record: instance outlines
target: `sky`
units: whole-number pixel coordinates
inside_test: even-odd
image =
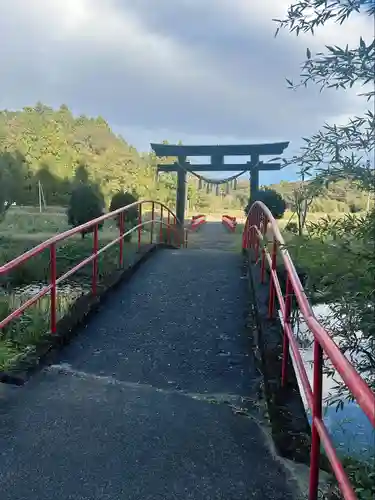
[[[352,91],[326,91],[322,93],[314,87],[292,91],[287,88],[285,78],[296,79],[308,47],[313,53],[323,48],[325,44],[356,45],[361,34],[367,40],[373,36],[374,29],[370,19],[363,16],[356,16],[341,27],[332,23],[317,32],[316,36],[304,35],[297,37],[285,31],[275,38],[276,24],[271,19],[284,17],[291,0],[1,0],[0,8],[0,108],[17,109],[34,104],[39,101],[56,108],[64,103],[76,114],[104,117],[115,131],[140,150],[148,151],[150,142],[160,142],[165,139],[172,143],[181,140],[186,144],[259,143],[273,141],[292,141],[284,156],[295,153],[301,144],[301,138],[317,131],[324,122],[341,123],[349,116],[362,112],[366,103]],[[260,180],[262,184],[294,179],[297,171],[285,169],[280,172],[263,173]]]

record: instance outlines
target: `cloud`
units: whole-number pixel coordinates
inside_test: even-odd
[[[371,31],[367,18],[357,16],[350,24],[351,30],[333,25],[321,31],[317,37],[297,37],[283,33],[275,39],[273,17],[283,17],[290,0],[269,0],[262,2],[242,0],[77,0],[15,0],[0,3],[0,107],[17,108],[40,101],[56,106],[64,102],[76,112],[103,116],[118,130],[142,131],[143,138],[148,130],[152,141],[161,131],[186,138],[230,137],[239,142],[251,138],[256,141],[289,139],[294,140],[315,130],[326,120],[354,112],[358,101],[353,92],[341,93],[333,91],[320,94],[315,88],[293,92],[286,88],[285,78],[297,75],[307,44],[316,51],[325,43],[355,42],[361,34]]]

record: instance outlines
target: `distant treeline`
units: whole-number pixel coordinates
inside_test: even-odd
[[[354,183],[349,180],[341,180],[334,183],[330,183],[322,196],[319,196],[314,199],[310,208],[310,212],[322,212],[326,213],[337,212],[361,211],[367,209],[368,194],[357,187]],[[268,186],[281,194],[287,203],[288,208],[293,208],[293,190],[298,188],[298,182],[288,182],[282,181],[278,184]]]
[[[63,104],[57,111],[38,102],[34,107],[27,107],[20,111],[9,111],[5,110],[0,112],[0,199],[10,200],[22,205],[36,205],[38,201],[38,185],[41,184],[47,205],[67,206],[74,183],[83,178],[96,185],[108,204],[113,194],[121,190],[136,192],[139,198],[155,198],[173,207],[175,202],[176,178],[174,174],[161,174],[156,177],[156,165],[158,161],[173,162],[173,158],[159,160],[151,153],[138,152],[136,148],[127,143],[125,139],[114,133],[102,117],[92,118],[82,115],[75,118],[68,107]],[[241,209],[246,206],[249,194],[249,181],[240,181],[236,190],[230,189],[229,194],[225,196],[225,185],[219,196],[215,196],[215,189],[210,193],[198,189],[198,179],[189,175],[188,188],[188,204],[191,209],[208,211]],[[359,210],[366,208],[367,198],[366,193],[361,192],[348,182],[342,181],[331,185],[325,196],[317,198],[312,205],[312,211],[326,212],[339,211],[349,211],[351,204]],[[287,202],[288,208],[293,206],[293,190],[297,183],[282,182],[269,187],[279,192]]]
[[[172,206],[175,202],[176,176],[172,174],[160,174],[157,179],[156,170],[157,158],[152,154],[139,152],[122,137],[114,133],[102,117],[92,118],[83,116],[74,117],[68,107],[63,104],[57,111],[38,102],[35,107],[27,107],[20,111],[9,111],[5,110],[0,112],[0,190],[5,190],[5,196],[20,205],[36,205],[38,201],[38,186],[40,181],[48,205],[67,205],[74,183],[82,174],[98,187],[108,203],[113,194],[121,190],[134,191],[141,198],[156,198]],[[188,184],[188,197],[190,206],[198,209],[219,208],[239,208],[246,204],[246,199],[232,191],[226,196],[216,197],[214,193],[207,194],[204,190],[198,190],[198,180],[191,177]],[[176,160],[169,157],[168,162]]]
[[[334,183],[330,183],[322,195],[315,198],[312,203],[310,209],[311,212],[329,213],[336,212],[354,212],[366,210],[368,201],[368,193],[361,190],[352,182],[348,180],[341,180]],[[268,185],[267,188],[273,189],[281,195],[286,202],[287,209],[293,210],[294,206],[294,198],[293,191],[299,188],[299,182],[293,182],[281,181],[280,183]],[[238,193],[247,193],[249,188],[247,181],[241,181],[238,185]]]

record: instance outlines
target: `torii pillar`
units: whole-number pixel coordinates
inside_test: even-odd
[[[186,156],[178,156],[178,164],[183,168],[177,168],[177,182],[176,205],[176,215],[179,222],[180,220],[181,225],[184,226],[185,213],[186,197],[187,173],[185,168],[186,160]]]

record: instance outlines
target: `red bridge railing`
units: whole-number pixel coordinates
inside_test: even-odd
[[[312,412],[312,429],[310,465],[309,500],[317,500],[318,494],[320,447],[322,445],[329,460],[341,491],[346,500],[356,500],[357,498],[334,447],[322,417],[323,353],[327,356],[356,400],[359,406],[367,416],[371,423],[375,428],[375,394],[360,376],[332,339],[327,331],[317,320],[305,293],[276,221],[267,207],[262,202],[255,202],[250,209],[243,232],[242,246],[245,251],[254,250],[256,264],[260,262],[261,283],[265,283],[265,270],[267,264],[270,270],[268,314],[270,318],[274,315],[276,297],[281,311],[283,331],[283,352],[281,382],[283,387],[286,382],[287,369],[290,352],[299,375],[309,408]],[[313,364],[313,387],[311,387],[291,324],[292,297],[294,296],[300,312],[314,339],[313,350],[314,355]],[[277,258],[280,254],[287,275],[285,295],[283,295],[277,272]],[[272,249],[269,253],[266,235],[269,229],[272,234]]]
[[[199,227],[205,224],[206,224],[206,215],[202,214],[198,214],[200,215],[193,215],[191,220],[189,229],[193,231],[197,230]]]
[[[235,232],[237,226],[237,222],[236,217],[231,216],[227,215],[222,215],[222,223],[229,231],[234,232]]]
[[[56,333],[57,319],[57,287],[80,269],[92,262],[92,270],[91,291],[94,296],[97,292],[98,276],[98,256],[115,245],[119,245],[119,267],[123,267],[124,257],[124,238],[134,232],[138,232],[138,249],[140,249],[142,240],[142,228],[150,227],[150,243],[153,243],[155,232],[159,231],[159,240],[167,239],[166,243],[174,242],[174,246],[187,246],[187,230],[182,232],[179,228],[176,216],[167,206],[159,202],[146,200],[136,202],[106,214],[74,228],[56,235],[0,267],[0,277],[7,274],[44,251],[49,249],[50,257],[50,282],[5,318],[0,321],[0,333],[6,326],[43,297],[49,294],[50,298],[50,329],[52,334]],[[57,244],[82,232],[93,232],[93,247],[90,255],[62,275],[57,277],[56,266],[56,248]],[[119,235],[103,247],[99,248],[99,228],[106,220],[118,218]],[[125,232],[126,213],[133,208],[138,206],[138,220],[136,225]],[[146,205],[151,209],[151,216],[146,221],[142,214]],[[166,235],[164,234],[163,228],[166,228]]]

